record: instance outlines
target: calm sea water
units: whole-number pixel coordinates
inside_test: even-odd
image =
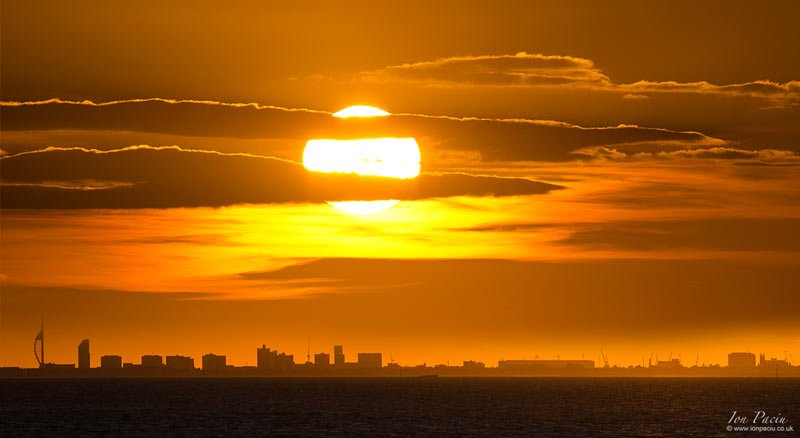
[[[209,379],[107,380],[0,380],[0,436],[236,436],[249,435],[290,436],[595,436],[749,436],[745,433],[725,431],[733,410],[750,415],[755,409],[782,415],[795,427],[800,426],[800,379],[749,379],[501,378],[385,378],[371,379]],[[758,436],[794,436],[798,433],[764,432]]]

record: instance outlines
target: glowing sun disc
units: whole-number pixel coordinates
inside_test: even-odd
[[[372,138],[349,140],[317,139],[309,140],[304,148],[303,163],[306,168],[313,171],[341,173],[355,173],[361,175],[384,176],[404,179],[416,177],[420,171],[420,153],[416,141],[412,138]]]
[[[384,137],[346,140],[328,139],[311,139],[306,144],[303,155],[303,164],[307,170],[330,173],[343,173],[409,179],[419,175],[421,157],[418,144],[414,138],[408,137],[404,138]],[[398,200],[381,200],[377,201],[349,201],[329,202],[329,204],[346,213],[357,215],[368,215],[390,208],[398,203]],[[343,118],[356,117],[383,117],[391,114],[376,107],[359,105],[346,108],[332,115],[336,117]]]
[[[357,105],[355,106],[351,106],[341,110],[333,114],[334,117],[344,118],[353,117],[366,117],[387,116],[391,114],[379,108],[363,105]]]

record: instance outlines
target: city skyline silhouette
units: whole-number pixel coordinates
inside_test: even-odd
[[[385,361],[382,352],[356,352],[357,361],[347,362],[343,345],[333,345],[330,352],[320,352],[312,354],[310,337],[305,362],[295,362],[294,356],[263,345],[257,348],[255,366],[229,363],[225,354],[204,353],[198,365],[193,357],[180,355],[142,354],[139,363],[126,360],[118,354],[105,354],[99,357],[99,366],[91,367],[90,339],[84,339],[77,345],[77,363],[61,363],[47,362],[44,353],[44,320],[40,330],[34,339],[34,355],[43,374],[33,374],[20,367],[0,367],[0,374],[6,376],[38,376],[87,377],[90,369],[94,369],[97,377],[110,376],[149,377],[160,375],[176,377],[197,376],[197,371],[214,376],[256,376],[260,375],[365,377],[384,376],[438,377],[440,373],[445,376],[526,376],[545,375],[604,376],[615,375],[651,377],[684,375],[705,376],[765,376],[800,377],[800,367],[792,365],[789,352],[785,351],[783,360],[760,353],[757,362],[755,352],[732,352],[727,355],[727,365],[700,363],[699,352],[694,365],[684,363],[680,355],[673,357],[672,351],[666,360],[659,360],[658,354],[651,354],[646,363],[643,355],[641,364],[627,365],[610,364],[606,353],[601,349],[598,363],[591,359],[556,358],[510,359],[500,358],[495,364],[467,359],[461,360],[461,365],[439,364],[399,364],[390,352],[389,361]],[[589,373],[599,369],[605,373]],[[71,370],[82,372],[69,374]]]

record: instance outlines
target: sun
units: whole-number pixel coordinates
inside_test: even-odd
[[[371,138],[348,140],[320,139],[308,141],[305,147],[303,161],[306,168],[313,171],[326,172],[353,173],[364,175],[391,177],[404,179],[416,177],[420,171],[420,153],[416,141],[412,138]]]
[[[328,139],[313,139],[308,141],[304,149],[303,164],[308,170],[321,172],[352,173],[363,175],[389,177],[403,179],[415,178],[420,172],[421,155],[416,140],[410,137],[382,137],[346,140]],[[351,214],[371,214],[390,208],[400,202],[396,200],[383,200],[381,201],[356,201],[330,202],[334,207]],[[346,108],[333,114],[334,117],[344,118],[355,117],[383,117],[391,114],[376,107],[359,105]]]
[[[355,117],[366,117],[387,116],[391,114],[379,108],[363,105],[354,105],[341,110],[333,114],[334,117],[342,118]]]

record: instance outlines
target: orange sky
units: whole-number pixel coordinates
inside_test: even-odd
[[[264,343],[304,358],[309,335],[315,353],[343,343],[347,352],[380,351],[404,364],[562,356],[596,359],[602,347],[616,364],[638,364],[652,353],[723,364],[729,351],[749,350],[775,356],[800,350],[800,325],[797,320],[800,241],[800,66],[795,55],[800,31],[791,21],[794,2],[747,3],[619,2],[612,7],[551,2],[505,2],[490,5],[466,2],[273,5],[243,2],[222,12],[213,3],[110,5],[104,2],[9,2],[2,4],[0,243],[0,366],[36,364],[30,350],[42,316],[46,320],[49,360],[73,363],[78,341],[90,337],[94,363],[105,353],[136,362],[141,354],[227,354],[234,364],[254,363],[256,347]],[[311,138],[415,137],[420,147],[422,175],[409,181],[307,172],[301,165],[304,144]],[[347,216],[324,200],[402,198],[397,206],[371,216]],[[330,113],[355,103],[379,106],[394,115],[368,119],[336,119]]]

